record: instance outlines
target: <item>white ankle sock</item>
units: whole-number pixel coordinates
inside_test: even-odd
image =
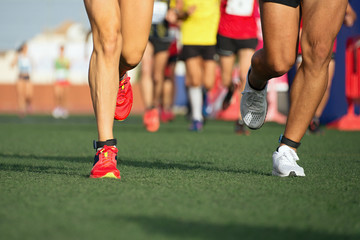
[[[189,97],[192,110],[192,119],[194,120],[201,121],[203,120],[202,111],[203,100],[202,97],[202,88],[200,87],[189,87],[188,93],[189,91]]]

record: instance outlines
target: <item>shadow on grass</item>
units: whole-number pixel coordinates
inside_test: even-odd
[[[83,157],[65,156],[53,156],[49,155],[29,154],[8,154],[0,153],[0,159],[3,158],[17,158],[22,160],[26,159],[41,160],[60,161],[72,162],[74,163],[85,162],[89,163],[93,161],[93,156],[86,157],[82,156]]]
[[[251,174],[268,176],[272,176],[271,174],[259,171],[252,169],[228,169],[216,167],[206,166],[202,164],[194,164],[172,163],[166,163],[159,161],[151,161],[153,162],[147,161],[125,160],[121,160],[118,162],[122,165],[140,168],[159,169],[161,170],[176,169],[187,171],[192,170],[200,170],[212,172],[222,172],[238,174]]]
[[[75,170],[77,169],[70,168],[72,169],[62,167],[44,166],[37,166],[22,164],[10,164],[0,163],[0,170],[4,171],[21,172],[41,173],[42,174],[58,174],[70,176],[78,176],[89,177],[89,175],[80,174]]]
[[[49,124],[93,124],[97,123],[94,116],[79,115],[75,116],[71,116],[67,119],[55,119],[50,115],[27,115],[27,116],[23,118],[19,118],[18,116],[14,115],[0,115],[0,123],[17,124],[32,124],[36,125]]]
[[[268,240],[275,239],[277,240],[282,239],[327,239],[359,239],[360,235],[347,235],[333,234],[311,230],[302,230],[289,228],[279,229],[281,228],[258,226],[248,226],[241,224],[232,223],[224,224],[217,224],[204,221],[188,221],[181,219],[157,216],[153,217],[143,216],[117,216],[116,219],[135,223],[152,236],[161,234],[166,237],[174,237],[182,239],[205,239],[209,240],[228,239],[264,239]]]
[[[164,170],[175,169],[183,170],[184,171],[199,170],[211,172],[222,172],[238,174],[247,174],[268,176],[272,176],[270,173],[259,171],[252,169],[243,169],[221,168],[214,166],[206,166],[208,163],[201,162],[197,164],[175,163],[166,163],[156,159],[156,160],[151,159],[147,161],[140,161],[129,159],[118,159],[118,164],[121,166],[126,166],[139,168]],[[55,156],[45,156],[30,154],[6,154],[0,153],[0,158],[7,158],[30,159],[52,161],[64,161],[78,163],[80,162],[85,163],[92,163],[92,157]],[[26,167],[33,167],[37,169],[42,167],[37,167],[20,164],[11,164],[21,169],[22,167],[26,172]],[[8,164],[0,163],[0,169],[3,169]],[[46,167],[43,168],[56,168],[50,166]],[[63,168],[55,167],[59,170]],[[12,168],[8,169],[11,170]]]

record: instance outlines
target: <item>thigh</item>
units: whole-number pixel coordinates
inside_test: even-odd
[[[60,91],[61,86],[60,88],[59,84],[55,83],[54,88],[54,92],[55,96],[59,96],[61,93],[60,94],[61,89]]]
[[[121,23],[122,21],[121,29],[123,44],[122,55],[127,56],[133,54],[138,55],[142,55],[148,41],[150,31],[154,0],[120,0],[121,16]],[[107,4],[101,3],[105,6]]]
[[[248,71],[251,64],[251,59],[255,51],[254,49],[250,48],[244,48],[246,49],[240,49],[238,52],[239,66],[240,76],[240,80],[244,82]]]
[[[202,79],[203,84],[207,90],[210,90],[213,86],[215,81],[216,69],[216,61],[212,60],[205,60],[203,64],[204,68],[204,73]]]
[[[55,86],[55,92],[58,96],[64,94],[65,87],[57,84]]]
[[[189,81],[187,81],[190,86],[201,86],[202,82],[202,77],[203,59],[199,56],[195,57],[188,58],[185,62],[188,80]]]
[[[166,49],[166,51],[161,51],[156,53],[155,55],[154,70],[154,74],[162,76],[165,74],[165,70],[168,60],[169,56],[169,53]]]
[[[233,67],[235,62],[235,55],[233,54],[229,56],[220,56],[220,64],[222,75],[222,82],[224,86],[228,86],[231,84]]]
[[[33,93],[33,85],[31,81],[30,82],[30,78],[27,82],[26,80],[25,86],[26,90],[28,96],[31,96]]]
[[[261,1],[268,2],[272,2],[281,4],[293,7],[298,7],[300,4],[301,0],[263,0]]]
[[[93,39],[95,48],[101,45],[100,37],[112,37],[116,35],[120,30],[121,23],[120,22],[120,9],[118,0],[108,0],[105,5],[102,0],[84,0],[85,7],[88,15],[92,30],[93,34]]]
[[[301,46],[303,54],[303,57],[307,57],[305,55],[311,54],[312,48],[321,47],[320,51],[327,50],[326,54],[330,56],[334,41],[342,25],[344,20],[345,12],[348,1],[346,0],[334,0],[330,1],[326,0],[303,0],[302,6],[302,10],[303,24],[301,38]]]
[[[149,42],[148,42],[142,59],[141,64],[141,68],[142,74],[149,75],[153,74],[152,73],[152,72],[154,61],[153,56],[154,58],[154,49],[153,45]]]
[[[24,92],[26,81],[21,79],[19,79],[16,84],[17,90],[20,95],[22,95]]]
[[[264,51],[268,58],[273,58],[274,56],[278,56],[282,59],[290,59],[294,62],[297,55],[297,48],[299,31],[300,11],[300,6],[292,7],[282,4],[271,2],[266,2],[260,1],[261,20],[262,26],[263,37],[264,45]]]

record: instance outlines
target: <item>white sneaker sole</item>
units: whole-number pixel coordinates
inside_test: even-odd
[[[273,170],[272,173],[273,176],[286,177],[305,177],[305,174],[298,173],[298,175],[295,171],[291,171],[287,174],[280,173],[275,170]]]
[[[253,130],[257,130],[259,129],[264,125],[265,121],[265,120],[260,124],[262,125],[256,126],[251,126],[251,122],[248,122],[244,119],[247,119],[246,115],[244,118],[243,116],[243,121],[246,126],[250,129]],[[267,111],[266,109],[265,118],[266,120]]]

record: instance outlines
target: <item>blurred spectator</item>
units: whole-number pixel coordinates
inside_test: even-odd
[[[53,117],[56,118],[67,118],[68,116],[68,111],[65,106],[66,100],[66,89],[69,84],[68,77],[69,76],[70,62],[68,58],[66,58],[64,53],[65,51],[64,46],[60,46],[59,51],[59,56],[55,61],[54,67],[55,69],[55,81],[54,88],[55,102],[55,106],[56,106],[52,113]]]
[[[189,130],[196,131],[201,131],[203,126],[203,121],[204,121],[202,113],[203,105],[203,99],[202,86],[207,90],[212,88],[214,83],[215,77],[216,62],[214,58],[216,51],[216,37],[218,26],[220,12],[219,9],[219,0],[178,0],[177,10],[179,19],[183,20],[181,27],[183,50],[182,48],[181,59],[185,61],[187,73],[187,77],[186,81],[188,86],[188,91],[191,109],[192,111],[192,124]]]
[[[18,71],[19,71],[18,80],[16,84],[18,104],[19,104],[19,117],[25,117],[31,110],[31,106],[33,95],[33,87],[30,79],[31,77],[32,66],[32,62],[28,54],[28,46],[25,42],[18,50],[16,56],[11,65],[13,68],[17,63]]]
[[[177,40],[176,38],[171,44],[169,50],[169,57],[165,71],[165,77],[162,90],[161,104],[160,117],[161,122],[168,122],[174,120],[175,116],[173,112],[172,108],[174,104],[175,92],[175,68],[178,57],[178,53]],[[174,31],[178,31],[178,27],[174,26],[175,27],[169,27],[174,29]]]
[[[258,9],[258,5],[256,0],[221,0],[220,10],[221,14],[217,38],[217,51],[220,57],[221,76],[223,85],[228,89],[227,95],[225,97],[222,106],[223,110],[226,110],[230,105],[231,100],[235,92],[240,95],[240,103],[241,101],[241,96],[240,92],[244,91],[247,73],[251,63],[251,58],[254,53],[258,43],[257,36],[258,32],[255,14]],[[246,129],[242,120],[241,114],[239,112],[239,118],[235,122],[235,132],[238,134],[246,134],[250,133]],[[232,80],[234,65],[237,58],[239,72],[240,84],[236,84]]]
[[[143,122],[147,130],[151,132],[154,132],[158,130],[160,126],[160,112],[159,112],[165,77],[165,71],[169,57],[169,48],[174,38],[169,34],[169,25],[171,21],[176,21],[176,17],[174,18],[173,13],[170,9],[170,0],[156,0],[154,3],[152,22],[149,40],[148,42],[143,56],[141,68],[141,86],[142,94],[145,106],[145,112],[143,118]]]

